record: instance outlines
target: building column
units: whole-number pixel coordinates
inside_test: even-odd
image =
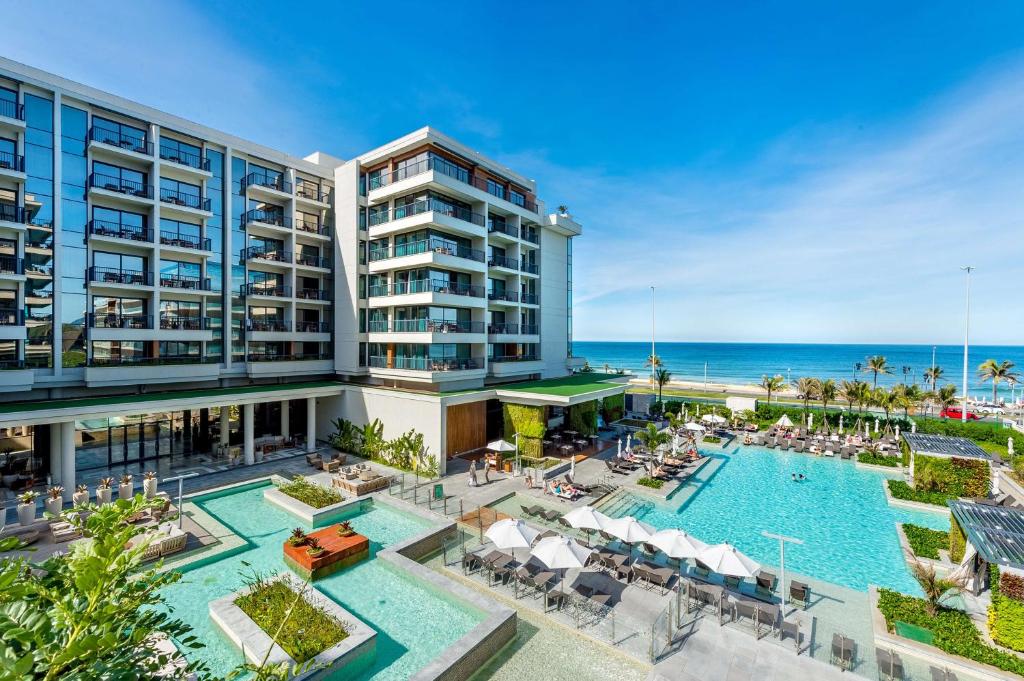
[[[244,436],[244,449],[243,453],[245,465],[253,465],[255,462],[254,429],[255,422],[254,403],[243,404],[243,412],[242,416]]]
[[[229,444],[230,424],[230,408],[227,404],[220,408],[220,426],[219,441],[222,446],[226,448]]]
[[[289,400],[283,400],[280,406],[281,429],[280,435],[287,439],[289,436]]]
[[[306,400],[307,421],[306,432],[306,452],[314,452],[316,448],[316,397],[308,397]]]
[[[61,484],[62,480],[61,430],[58,424],[54,423],[46,426],[49,430],[49,447],[50,451],[49,456],[49,467],[51,480],[54,485]],[[41,428],[44,426],[38,425],[34,428]]]
[[[70,421],[60,422],[61,472],[61,483],[64,488],[64,501],[71,501],[75,488],[75,421]]]

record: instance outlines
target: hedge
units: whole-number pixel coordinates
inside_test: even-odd
[[[936,647],[950,654],[957,655],[1024,676],[1024,659],[985,644],[982,640],[981,634],[968,615],[960,611],[940,607],[936,617],[931,617],[926,610],[927,602],[923,599],[910,596],[886,589],[879,589],[878,608],[885,618],[888,631],[893,631],[895,622],[900,621],[926,629],[934,634],[933,642]]]
[[[989,629],[993,640],[1000,645],[1018,651],[1024,651],[1024,602],[1011,596],[1004,586],[1009,586],[1015,592],[1019,594],[1024,581],[1013,575],[1001,575],[998,566],[990,565],[991,602],[988,614]]]
[[[956,497],[987,497],[990,490],[989,464],[983,460],[954,457],[949,458],[928,456],[916,454],[914,458],[914,476],[915,488],[921,491],[940,492]],[[922,488],[922,483],[929,486]]]
[[[940,492],[917,490],[911,487],[905,482],[901,480],[888,480],[887,482],[891,496],[896,499],[916,502],[941,506],[946,506],[948,500],[956,497]]]
[[[944,549],[948,547],[950,541],[948,532],[933,529],[905,523],[902,527],[909,544],[914,554],[920,557],[938,560],[940,558],[939,549]]]
[[[603,398],[601,402],[602,414],[606,425],[623,417],[625,410],[625,394],[621,393]]]
[[[503,416],[504,436],[507,441],[513,441],[515,434],[519,433],[519,449],[521,454],[538,458],[543,455],[543,447],[542,440],[546,432],[546,408],[542,406],[535,406],[506,403],[503,406]]]
[[[900,463],[899,457],[882,454],[873,454],[870,452],[863,452],[857,455],[857,462],[865,464],[890,467],[897,467]]]
[[[567,420],[570,429],[588,437],[597,432],[597,413],[598,407],[596,399],[574,405],[568,407]]]
[[[949,536],[949,550],[951,562],[958,564],[962,561],[966,551],[966,537],[958,523],[955,517],[951,517]]]

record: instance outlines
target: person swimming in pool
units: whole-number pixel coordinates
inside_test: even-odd
[[[796,473],[792,473],[792,479],[793,481],[797,481],[797,475]]]
[[[798,480],[802,482],[803,481],[806,479],[804,475],[805,474],[800,473],[798,477]]]

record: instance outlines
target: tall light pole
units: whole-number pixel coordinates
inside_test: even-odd
[[[771,533],[767,531],[762,531],[762,537],[779,540],[780,556],[780,572],[781,578],[780,589],[781,601],[783,616],[785,616],[786,600],[785,565],[784,552],[786,542],[803,545],[802,540],[779,534]]]
[[[651,380],[653,384],[655,380],[656,367],[655,360],[656,355],[655,350],[655,285],[650,287],[652,296],[651,301],[651,354]]]
[[[968,412],[968,358],[969,336],[970,300],[970,276],[973,266],[962,266],[961,269],[966,272],[966,298],[965,321],[965,332],[963,358],[963,377],[962,382],[963,400],[961,421],[966,424]]]

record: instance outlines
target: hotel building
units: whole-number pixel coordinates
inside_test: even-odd
[[[500,405],[506,384],[564,376],[583,364],[571,354],[572,240],[582,229],[571,217],[546,210],[534,182],[428,127],[347,161],[319,152],[300,159],[15,62],[0,58],[0,453],[0,482],[8,490],[60,481],[69,495],[76,480],[128,471],[250,464],[269,452],[260,443],[285,441],[310,449],[333,430],[332,420],[383,420],[387,437],[416,427],[441,463],[454,454],[479,447],[500,428]]]

